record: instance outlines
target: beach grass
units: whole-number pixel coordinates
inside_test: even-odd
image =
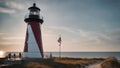
[[[63,57],[61,58],[55,57],[52,59],[45,59],[41,61],[22,61],[22,63],[20,64],[15,64],[10,66],[4,67],[7,68],[76,68],[77,65],[79,65],[83,66],[88,65],[92,63],[99,62],[101,62],[105,59],[101,58],[69,58]]]
[[[83,66],[97,62],[101,62],[105,59],[101,58],[64,58],[58,59],[60,58],[55,58],[55,62],[64,63],[62,64],[67,64],[78,65],[78,64],[82,66]]]
[[[32,61],[30,60],[24,61],[23,60],[21,64],[16,64],[4,67],[0,67],[3,68],[76,68],[77,65],[84,66],[86,66],[99,62],[101,66],[101,68],[120,68],[120,62],[114,57],[109,57],[105,59],[106,58],[73,58],[63,57],[61,58],[55,57],[51,59],[45,59],[41,61]]]

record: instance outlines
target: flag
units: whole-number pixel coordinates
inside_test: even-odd
[[[59,37],[58,42],[59,43],[61,44],[62,40],[61,41],[61,37]]]

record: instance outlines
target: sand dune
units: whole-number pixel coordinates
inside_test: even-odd
[[[105,59],[102,63],[98,63],[92,64],[85,68],[120,68],[120,64],[118,60],[116,59],[118,58],[113,57],[109,57]]]

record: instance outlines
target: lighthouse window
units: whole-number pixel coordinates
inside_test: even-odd
[[[32,12],[31,10],[30,15],[39,15],[39,12],[33,11]]]
[[[33,12],[31,10],[30,15],[33,15]]]
[[[34,15],[37,15],[37,12],[33,12]]]

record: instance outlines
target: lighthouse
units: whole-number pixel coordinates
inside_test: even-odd
[[[25,39],[24,52],[23,54],[24,58],[29,58],[30,59],[34,58],[38,58],[42,59],[43,57],[43,51],[42,40],[41,29],[41,25],[43,22],[43,18],[40,14],[40,8],[37,7],[35,2],[34,4],[33,2],[33,6],[28,8],[29,12],[30,13],[26,16],[25,17],[24,21],[26,22],[27,26],[26,35]]]

